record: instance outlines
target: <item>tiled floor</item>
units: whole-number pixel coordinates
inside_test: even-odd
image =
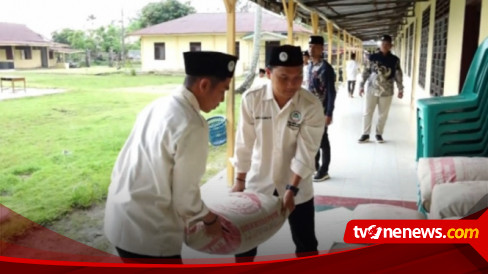
[[[383,136],[386,142],[381,145],[373,141],[361,145],[357,141],[362,133],[362,112],[364,99],[358,96],[357,91],[354,98],[349,98],[344,88],[340,88],[337,97],[333,124],[329,129],[329,135],[332,159],[329,171],[331,179],[322,183],[314,183],[315,195],[323,195],[368,198],[375,198],[412,201],[416,200],[415,147],[416,143],[414,111],[410,107],[409,94],[403,99],[394,98]],[[372,133],[369,138],[374,140],[374,127],[376,123],[376,114],[374,116]]]
[[[314,183],[315,195],[325,197],[317,197],[316,204],[320,204],[324,201],[338,200],[345,203],[357,201],[369,201],[380,200],[383,204],[388,199],[391,205],[401,204],[405,207],[414,208],[417,194],[416,186],[415,159],[415,146],[416,142],[414,110],[410,108],[410,95],[407,91],[403,100],[394,99],[384,134],[385,143],[379,144],[372,142],[364,144],[358,144],[357,140],[361,135],[363,99],[356,94],[354,99],[349,98],[345,89],[341,87],[338,93],[333,125],[329,129],[329,133],[332,150],[332,159],[330,170],[331,179],[321,183]],[[334,243],[342,242],[345,226],[351,217],[352,211],[343,207],[337,208],[316,213],[316,233],[319,243],[319,250],[326,253]],[[258,255],[293,254],[294,248],[288,224],[285,224],[273,237],[261,245],[258,250]],[[202,187],[202,195],[204,199],[213,199],[228,191],[225,178],[226,174],[225,170]],[[185,246],[183,250],[183,258],[229,258],[229,256],[214,256],[194,251]],[[349,197],[341,201],[340,197]],[[337,196],[331,198],[326,196]]]

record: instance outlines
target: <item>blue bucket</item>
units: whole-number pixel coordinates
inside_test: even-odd
[[[211,145],[216,146],[220,146],[226,143],[227,136],[226,135],[226,118],[223,116],[215,116],[208,119],[207,120],[209,128],[209,138]]]

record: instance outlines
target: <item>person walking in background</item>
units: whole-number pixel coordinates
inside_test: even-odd
[[[346,62],[346,68],[348,87],[349,97],[353,99],[353,95],[355,88],[357,77],[359,70],[359,66],[355,59],[356,59],[356,55],[357,54],[353,53],[351,55],[351,59]]]
[[[269,79],[266,74],[266,70],[262,68],[259,69],[258,77],[254,79],[253,84],[251,88],[261,87],[269,82]]]
[[[308,67],[310,60],[310,56],[308,51],[304,51],[303,54],[303,82],[302,87],[306,89],[310,88],[309,87],[309,80]]]
[[[376,140],[379,144],[385,142],[382,136],[394,94],[394,82],[396,82],[399,91],[398,96],[399,100],[403,98],[404,87],[402,82],[403,74],[400,66],[400,62],[399,58],[391,53],[392,43],[392,37],[388,35],[384,35],[381,40],[381,45],[380,52],[372,54],[369,58],[368,67],[363,72],[360,84],[360,96],[364,95],[364,90],[365,82],[368,81],[368,86],[365,100],[365,104],[363,116],[363,133],[358,142],[363,143],[368,142],[372,124],[372,120],[375,109],[378,107],[378,119],[376,127]]]
[[[325,119],[324,124],[325,130],[320,144],[320,148],[316,156],[315,162],[317,172],[314,177],[314,182],[320,182],[330,178],[328,171],[331,157],[330,152],[330,145],[328,135],[328,127],[332,122],[332,117],[336,95],[335,80],[336,78],[334,70],[330,64],[323,59],[324,43],[324,38],[321,36],[311,36],[309,42],[309,48],[312,59],[308,67],[309,81],[309,86],[308,90],[318,97],[322,103]]]

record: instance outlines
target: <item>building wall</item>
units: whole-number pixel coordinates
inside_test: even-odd
[[[415,7],[415,18],[408,18],[407,23],[401,30],[404,35],[407,31],[407,29],[413,21],[415,25],[413,56],[412,64],[413,69],[411,79],[407,75],[407,67],[404,68],[404,85],[412,87],[412,103],[414,104],[416,99],[429,97],[430,95],[432,66],[435,16],[436,0],[430,0],[425,2],[418,2]],[[444,96],[455,95],[459,94],[460,73],[464,25],[464,17],[466,0],[451,0],[449,14],[448,39],[446,61],[446,65],[444,83]],[[430,6],[431,9],[429,27],[426,69],[426,75],[425,88],[421,87],[418,82],[419,76],[420,53],[422,20],[422,15],[425,9]],[[488,0],[482,0],[482,8],[479,44],[488,37]],[[399,55],[402,66],[408,56],[407,37],[401,40],[401,51]],[[397,46],[400,42],[399,37],[395,40]]]
[[[56,67],[57,63],[57,58],[58,54],[56,53],[53,54],[53,59],[49,59],[49,49],[48,52],[48,67],[50,68],[52,68]]]
[[[6,50],[2,49],[0,49],[0,61],[5,61],[7,60],[6,55]]]
[[[197,35],[150,36],[141,37],[141,48],[142,70],[147,71],[176,72],[180,73],[184,72],[183,52],[190,50],[189,42],[200,42],[202,50],[209,50],[227,52],[227,36],[223,34],[221,35]],[[239,60],[236,67],[236,75],[241,75],[249,70],[252,62],[253,48],[253,40],[241,40],[245,34],[236,34],[236,41],[239,41],[240,47],[239,54],[240,52]],[[154,60],[154,43],[165,43],[166,60]],[[295,45],[300,45],[304,51],[308,45],[308,34],[297,34]],[[265,41],[261,41],[260,52],[260,56],[257,68],[264,67],[265,57]],[[285,39],[282,44],[286,43]]]
[[[444,96],[459,94],[460,73],[462,54],[464,23],[464,19],[466,0],[451,0],[449,19],[448,42],[447,48],[446,67],[444,91]]]
[[[24,69],[39,68],[42,66],[41,59],[41,51],[32,49],[32,59],[28,60],[24,60],[22,59],[21,50],[16,49],[15,48],[13,52],[14,58],[14,64],[16,69]]]
[[[480,45],[485,39],[488,39],[488,0],[482,0],[482,5],[480,30],[480,37],[479,41]]]
[[[202,51],[203,50],[227,52],[227,39],[225,35],[174,35],[172,36],[145,36],[141,38],[141,50],[142,70],[145,71],[184,72],[184,67],[183,52],[190,51],[190,42],[200,42]],[[248,63],[248,51],[249,53],[247,42],[239,39],[240,45],[240,59],[236,68],[236,73],[242,73],[243,69]],[[154,43],[165,43],[165,60],[155,60],[154,55]]]

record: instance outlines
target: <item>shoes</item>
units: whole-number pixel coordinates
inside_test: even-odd
[[[385,142],[383,138],[382,139],[382,135],[376,135],[376,139],[378,143],[384,143]]]
[[[360,143],[364,143],[369,141],[369,135],[362,135],[358,141]]]
[[[316,182],[320,182],[330,179],[330,177],[328,173],[329,172],[324,172],[319,170],[314,176],[313,181]]]

